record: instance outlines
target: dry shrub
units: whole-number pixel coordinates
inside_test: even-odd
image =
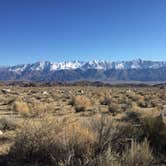
[[[0,119],[0,130],[4,130],[2,131],[9,130],[15,130],[17,126],[16,122],[14,121],[16,120],[10,117],[3,117],[1,118]]]
[[[121,106],[121,110],[122,112],[129,111],[132,107],[132,102],[128,101],[124,102],[126,103],[121,104],[120,108]]]
[[[112,151],[111,147],[108,147],[108,149],[102,153],[99,154],[88,163],[88,166],[121,166],[120,161],[120,156]]]
[[[94,120],[90,122],[90,126],[84,125],[80,121],[70,122],[69,124],[67,120],[60,121],[55,121],[54,118],[50,119],[42,119],[42,121],[38,121],[33,119],[25,123],[22,128],[17,134],[15,142],[10,151],[9,156],[7,163],[9,165],[15,165],[19,166],[26,165],[38,165],[42,166],[49,165],[54,165],[61,166],[59,165],[70,166],[85,166],[83,165],[92,166],[97,166],[104,165],[102,166],[118,165],[118,161],[115,156],[115,155],[111,150],[111,146],[112,136],[116,130],[115,126],[111,120],[104,117],[104,118],[100,117],[97,121]]]
[[[97,145],[95,146],[96,150],[96,154],[100,155],[109,150],[107,149],[111,148],[112,151],[117,154],[122,154],[126,147],[129,147],[130,143],[128,140],[130,138],[134,138],[138,139],[139,136],[138,129],[131,124],[129,123],[118,122],[116,121],[112,118],[106,115],[101,115],[94,118],[90,121],[90,126],[95,134],[96,136]]]
[[[119,112],[119,108],[118,104],[113,103],[108,106],[108,111],[114,115],[117,115],[115,114]]]
[[[28,121],[17,134],[16,138],[15,143],[11,149],[10,154],[10,163],[20,166],[27,164],[33,165],[37,164],[42,165],[58,165],[62,164],[67,165],[83,165],[87,162],[89,162],[89,159],[93,157],[93,147],[95,140],[93,133],[89,129],[82,126],[78,123],[69,124],[66,127],[66,123],[62,121],[57,122],[53,119],[44,119],[41,121],[34,121],[34,118],[33,121]]]
[[[101,105],[110,105],[112,102],[112,98],[109,96],[105,96],[101,98],[100,101]]]
[[[14,104],[14,111],[15,111],[22,115],[30,118],[31,117],[41,117],[50,112],[54,109],[54,106],[51,104],[39,102],[32,102],[28,104],[24,102],[20,101],[16,101]]]
[[[123,155],[123,158],[121,164],[123,166],[150,166],[153,160],[152,151],[150,149],[149,144],[146,138],[142,143],[138,144],[137,142],[132,140],[131,144],[131,148],[126,150]]]
[[[20,115],[27,116],[30,114],[30,110],[28,104],[26,102],[20,101],[16,101],[14,104],[13,109],[14,111],[19,113]]]
[[[165,125],[161,116],[155,117],[148,116],[142,119],[141,120],[141,125],[140,134],[142,138],[147,137],[148,141],[149,139],[150,144],[155,152],[159,153],[162,152],[166,152],[166,134],[166,125]]]
[[[125,127],[124,127],[122,128],[123,130],[126,128],[127,130],[126,129],[126,134],[128,135],[128,138],[134,138],[139,141],[143,141],[146,137],[147,138],[154,153],[157,154],[166,154],[166,141],[165,143],[166,137],[166,125],[165,125],[161,116],[157,116],[157,117],[150,115],[147,114],[146,116],[137,112],[134,112],[130,111],[132,112],[127,112],[125,117],[122,119],[125,120],[125,124],[127,121],[129,124]],[[133,129],[131,130],[127,129],[126,127],[131,126],[130,129]],[[124,135],[125,132],[123,132],[123,137],[126,138]],[[127,134],[128,131],[132,135]]]
[[[134,101],[143,100],[144,98],[144,97],[138,94],[133,91],[127,91],[126,94],[128,97],[128,98],[133,100]]]
[[[91,129],[94,134],[96,139],[95,140],[94,153],[94,157],[90,159],[89,166],[102,166],[100,165],[107,166],[120,166],[119,159],[119,155],[114,152],[111,147],[113,142],[115,141],[114,138],[115,133],[118,131],[118,124],[111,118],[101,114],[102,115],[98,115],[88,121],[89,123],[86,122],[86,126],[88,124],[90,129]]]
[[[58,150],[59,145],[58,141],[55,138],[59,131],[60,133],[60,125],[53,121],[44,119],[41,121],[37,121],[33,120],[29,120],[29,121],[22,125],[22,129],[18,132],[16,137],[15,142],[11,149],[9,154],[10,158],[8,164],[22,166],[20,165],[30,164],[35,165],[37,162],[40,166],[41,163],[46,164],[44,163],[49,163],[50,165],[51,155],[53,153],[58,154],[59,150],[59,148]]]
[[[117,132],[118,128],[118,126],[111,118],[107,117],[104,115],[97,115],[99,116],[95,116],[95,118],[92,118],[90,122],[90,127],[95,134],[96,136],[96,142],[95,151],[96,155],[100,155],[106,151],[111,147],[111,143],[113,139],[113,135]]]
[[[128,111],[124,113],[126,114],[125,115],[122,120],[127,121],[125,122],[138,123],[140,122],[140,118],[141,114],[139,112],[133,111]]]
[[[138,100],[137,103],[137,105],[142,108],[147,108],[148,107],[148,103],[145,101],[141,99],[142,100]]]
[[[52,108],[48,106],[50,105],[48,104],[39,102],[35,102],[35,104],[34,102],[32,106],[31,104],[31,117],[41,117],[48,113],[48,111],[49,113]]]
[[[76,97],[72,97],[72,99],[70,103],[70,104],[74,106],[77,113],[78,112],[87,111],[92,105],[92,103],[90,99],[85,96],[74,96]]]
[[[113,134],[112,139],[111,146],[113,151],[121,155],[122,155],[123,151],[128,147],[130,146],[130,142],[129,139],[133,138],[138,139],[138,132],[137,128],[135,128],[132,124],[128,123],[123,123],[121,122],[117,127],[117,129],[115,133]]]
[[[161,104],[158,104],[161,102],[154,100],[150,99],[152,100],[148,99],[147,101],[146,97],[144,101],[144,99],[140,99],[137,101],[137,105],[142,108],[153,108]]]
[[[69,165],[82,165],[86,163],[84,162],[90,162],[87,160],[89,160],[94,157],[94,147],[96,140],[96,138],[94,134],[90,129],[86,127],[81,125],[80,122],[78,122],[76,123],[70,124],[64,128],[64,130],[58,136],[58,137],[61,141],[63,145],[65,145],[68,157],[65,160],[65,164],[67,161]],[[69,156],[73,157],[69,162]],[[79,158],[79,162],[78,160]]]
[[[110,117],[104,115],[100,115],[93,118],[82,121],[79,119],[67,119],[59,120],[49,116],[41,120],[37,119],[28,120],[22,127],[20,131],[18,131],[15,142],[10,151],[8,160],[6,165],[18,165],[16,166],[28,165],[30,166],[35,165],[46,166],[44,165],[71,166],[86,166],[101,166],[99,165],[108,166],[119,166],[124,164],[122,163],[134,163],[139,160],[139,166],[141,166],[143,159],[147,164],[150,160],[151,152],[148,148],[148,143],[146,142],[138,145],[133,144],[130,150],[125,151],[125,149],[130,147],[130,142],[126,142],[126,139],[131,138],[135,138],[135,134],[137,134],[138,130],[134,131],[134,127],[132,126],[119,124]],[[121,158],[123,155],[123,162],[121,163]]]

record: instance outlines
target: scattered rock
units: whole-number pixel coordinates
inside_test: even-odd
[[[10,93],[12,91],[9,89],[2,89],[1,91],[5,94]]]
[[[4,134],[3,133],[0,129],[0,135]]]
[[[44,90],[43,95],[48,95],[48,93],[49,92],[45,91]]]
[[[77,94],[79,95],[83,95],[84,93],[84,91],[80,89],[81,90],[78,90]]]

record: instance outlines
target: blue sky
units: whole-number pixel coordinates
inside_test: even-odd
[[[29,63],[37,61],[42,61],[46,60],[50,61],[91,60],[95,59],[112,60],[128,60],[142,58],[140,59],[166,60],[166,0],[0,0],[0,65],[10,65],[24,63]]]

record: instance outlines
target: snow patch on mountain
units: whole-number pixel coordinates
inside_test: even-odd
[[[166,62],[154,61],[146,61],[139,59],[138,60],[128,61],[121,61],[117,62],[100,60],[99,61],[95,60],[86,62],[79,61],[59,62],[50,62],[46,61],[42,62],[38,62],[31,64],[18,65],[16,66],[8,67],[7,70],[10,71],[18,73],[26,72],[31,71],[47,71],[66,70],[73,70],[77,69],[86,70],[90,69],[105,70],[113,69],[117,70],[136,69],[155,69],[163,67],[166,67]]]

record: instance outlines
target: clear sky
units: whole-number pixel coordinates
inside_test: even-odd
[[[166,60],[166,0],[0,0],[0,65],[10,65],[24,63],[29,63],[37,61],[42,61],[46,60],[51,61],[59,61],[82,60],[86,61],[96,59],[101,60],[128,60],[142,58],[140,59]]]

